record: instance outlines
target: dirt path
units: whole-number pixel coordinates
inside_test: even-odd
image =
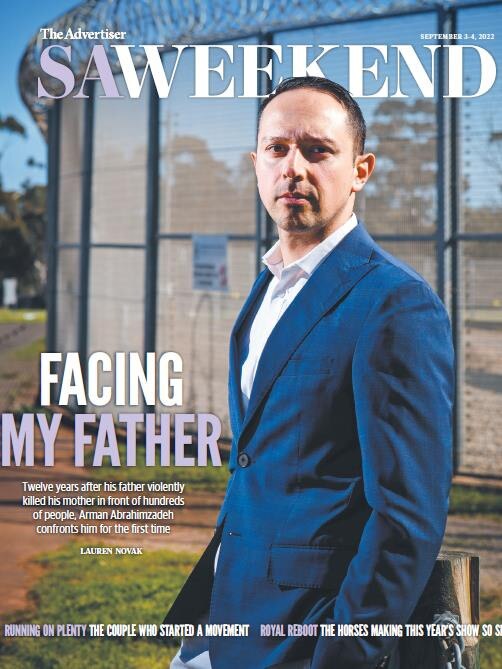
[[[45,323],[37,322],[31,322],[28,321],[20,323],[0,323],[0,353],[12,349],[21,347],[31,343],[36,340],[44,336],[46,328]]]
[[[0,323],[0,412],[9,412],[24,405],[28,406],[32,404],[37,396],[39,379],[38,361],[31,356],[23,355],[22,349],[43,337],[45,332],[45,323]]]

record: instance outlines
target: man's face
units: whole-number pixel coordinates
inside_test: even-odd
[[[346,111],[331,95],[311,89],[294,89],[280,94],[264,109],[260,124],[256,154],[252,154],[261,200],[280,230],[297,233],[308,232],[324,237],[345,222],[351,216],[356,191],[361,189],[372,171],[374,157],[370,154],[370,166],[367,161],[367,156],[354,157],[354,150],[352,128],[348,125]]]

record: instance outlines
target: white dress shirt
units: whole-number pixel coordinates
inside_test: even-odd
[[[266,343],[272,331],[282,315],[298,294],[322,260],[328,255],[357,224],[356,215],[352,214],[348,221],[338,228],[325,239],[301,258],[285,267],[279,241],[263,256],[262,261],[266,265],[273,275],[263,299],[250,328],[248,336],[249,340],[248,354],[241,370],[241,386],[243,409],[247,409],[256,372],[260,358]]]

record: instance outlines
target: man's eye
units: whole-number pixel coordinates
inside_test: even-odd
[[[267,147],[267,150],[271,151],[273,153],[281,153],[286,151],[287,149],[284,145],[278,144],[274,144]]]
[[[310,149],[311,152],[317,154],[321,154],[326,153],[328,152],[328,148],[323,146],[312,146]]]

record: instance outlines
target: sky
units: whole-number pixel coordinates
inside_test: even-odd
[[[33,183],[46,183],[46,169],[33,168],[26,165],[28,158],[32,157],[38,162],[46,163],[46,142],[21,99],[17,84],[17,75],[19,63],[29,41],[41,26],[50,26],[52,20],[75,6],[75,0],[12,0],[2,0],[0,12],[0,113],[2,117],[12,115],[25,126],[27,138],[5,133],[0,133],[0,151],[3,155],[0,165],[3,187],[7,190],[15,190],[28,178]]]

